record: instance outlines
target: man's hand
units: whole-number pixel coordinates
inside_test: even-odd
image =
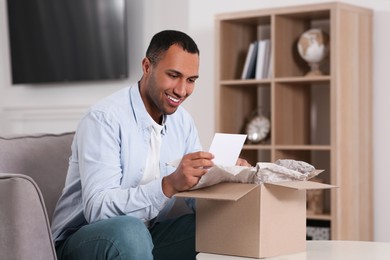
[[[162,188],[164,193],[167,197],[171,197],[178,192],[182,191],[187,190],[194,186],[198,183],[200,178],[206,173],[208,169],[212,167],[215,164],[211,161],[214,157],[210,152],[197,152],[188,154],[183,157],[179,165],[175,171],[169,175],[164,177],[162,181]]]
[[[238,158],[237,163],[236,161],[236,166],[246,166],[251,167],[251,166],[246,160],[242,158]]]

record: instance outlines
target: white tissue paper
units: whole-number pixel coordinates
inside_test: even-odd
[[[206,174],[202,176],[197,185],[191,188],[192,190],[202,188],[224,182],[251,183],[258,183],[256,184],[299,180],[301,181],[308,180],[322,172],[315,169],[315,167],[305,162],[287,159],[282,160],[278,160],[274,163],[262,162],[258,162],[255,167],[241,166],[231,166],[227,167],[219,165],[214,165]]]
[[[256,167],[238,166],[230,166],[226,167],[218,165],[214,165],[207,173],[202,176],[197,184],[190,189],[197,189],[217,184],[223,182],[251,183],[255,183],[254,179],[256,175],[256,171],[257,171]]]
[[[257,171],[255,183],[267,183],[287,181],[294,181],[298,180],[302,181],[310,179],[320,173],[319,171],[316,171],[315,167],[305,162],[287,159],[282,160],[278,160],[274,163],[256,163]]]

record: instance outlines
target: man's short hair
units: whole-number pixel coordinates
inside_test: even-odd
[[[156,64],[161,60],[162,56],[172,45],[176,44],[182,47],[184,51],[194,54],[199,54],[199,50],[195,42],[191,37],[184,33],[179,31],[173,30],[164,30],[154,35],[151,40],[150,44],[146,52],[146,56],[152,64]]]

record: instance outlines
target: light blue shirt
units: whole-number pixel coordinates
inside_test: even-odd
[[[181,158],[186,154],[201,150],[200,144],[196,128],[190,115],[180,106],[174,114],[166,116],[162,134],[162,138],[160,158],[160,178],[143,185],[139,185],[144,172],[152,128],[152,120],[147,112],[140,95],[138,84],[118,91],[91,107],[81,120],[78,126],[72,145],[72,154],[69,160],[69,167],[64,190],[57,204],[54,214],[52,224],[53,240],[59,241],[64,239],[82,226],[99,220],[121,215],[129,215],[140,219],[146,222],[156,217],[170,199],[163,194],[162,187],[162,178],[176,170],[167,163]]]

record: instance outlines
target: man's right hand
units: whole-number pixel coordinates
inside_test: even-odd
[[[190,189],[198,183],[200,178],[215,164],[211,161],[214,157],[212,153],[200,151],[202,152],[197,152],[188,154],[183,157],[179,165],[175,171],[169,175],[164,177],[162,181],[162,188],[164,193],[167,197],[171,197],[178,192]]]

